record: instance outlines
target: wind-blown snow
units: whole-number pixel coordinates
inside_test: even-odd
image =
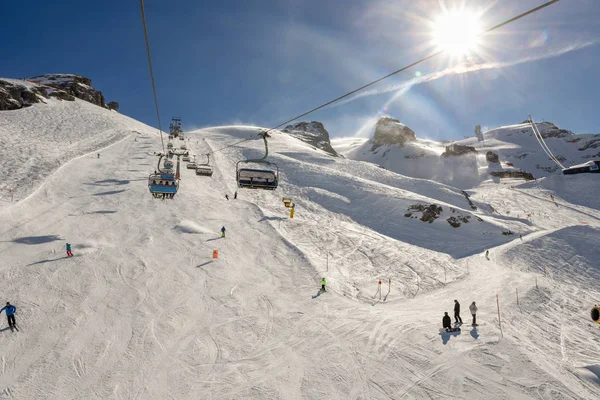
[[[39,155],[41,183],[0,209],[0,273],[4,298],[17,306],[18,332],[0,331],[0,394],[13,398],[228,398],[326,398],[397,399],[401,398],[466,399],[497,398],[598,399],[598,329],[589,319],[589,308],[600,300],[597,250],[600,239],[600,212],[590,192],[574,200],[578,189],[598,183],[561,176],[528,184],[485,182],[469,191],[475,211],[461,190],[437,182],[406,177],[364,162],[330,157],[295,139],[275,132],[269,142],[270,158],[281,170],[280,188],[273,192],[237,189],[239,198],[234,201],[236,161],[262,154],[262,141],[253,141],[212,154],[213,177],[202,177],[183,167],[179,191],[174,200],[154,200],[147,190],[147,176],[154,170],[161,141],[153,129],[100,108],[75,102],[34,106],[37,113],[0,112],[0,120],[21,128],[22,141]],[[209,128],[186,134],[192,153],[202,154],[256,134],[257,128],[239,126]],[[438,335],[444,310],[451,313],[454,299],[461,300],[464,323],[469,321],[468,305],[474,300],[478,303],[478,330],[465,324],[459,336]],[[442,205],[443,215],[431,224],[405,217],[406,207],[416,203]],[[473,221],[454,229],[445,221],[452,209]],[[23,182],[31,169],[20,164],[9,173],[12,181]],[[291,219],[280,198],[291,197],[295,204],[295,217]],[[63,258],[66,240],[73,245],[74,259]],[[318,293],[321,277],[328,278],[328,293]],[[497,320],[496,293],[501,307],[502,335]],[[7,129],[1,129],[2,141],[16,140]],[[220,226],[227,228],[227,238],[220,238]],[[482,255],[489,248],[489,261]]]

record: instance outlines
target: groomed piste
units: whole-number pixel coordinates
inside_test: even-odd
[[[49,98],[48,103],[0,113],[0,139],[27,148],[30,155],[2,150],[3,162],[11,167],[0,196],[0,273],[2,300],[15,304],[18,332],[11,332],[2,316],[0,328],[0,395],[9,398],[85,398],[192,399],[207,398],[310,399],[493,398],[596,399],[600,395],[598,326],[590,319],[590,308],[600,301],[597,249],[600,245],[600,210],[592,189],[597,188],[596,175],[556,176],[528,183],[517,180],[486,181],[469,191],[473,209],[459,188],[389,172],[374,164],[335,157],[276,130],[269,134],[269,159],[281,169],[276,191],[238,188],[235,169],[239,160],[260,158],[265,152],[262,140],[249,141],[211,155],[212,176],[196,175],[195,170],[182,168],[178,192],[173,200],[154,200],[148,189],[148,174],[154,171],[161,146],[156,130],[119,114],[77,100],[69,103]],[[223,126],[184,133],[190,154],[202,155],[257,134],[257,126]],[[444,312],[452,313],[455,299],[460,300],[463,325],[459,335],[438,334]],[[441,206],[439,217],[430,223],[421,221],[419,211],[407,218],[412,205]],[[476,300],[478,327],[471,327],[468,305]],[[470,221],[455,229],[446,219],[459,215]],[[295,215],[281,202],[283,197],[293,199]],[[71,243],[74,257],[66,258],[65,243]],[[327,279],[327,292],[320,292],[322,277]]]

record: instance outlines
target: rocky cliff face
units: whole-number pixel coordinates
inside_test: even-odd
[[[314,121],[309,122],[300,122],[286,126],[282,131],[292,136],[305,142],[334,156],[338,156],[338,155],[331,145],[328,131],[324,127],[322,123]]]
[[[46,75],[37,76],[29,79],[28,81],[40,83],[38,84],[61,90],[78,98],[108,109],[102,92],[97,90],[91,86],[92,80],[82,76],[70,74],[44,74]],[[112,109],[118,109],[118,103],[114,102],[110,102],[113,104]]]
[[[440,155],[443,157],[456,156],[460,156],[468,154],[477,154],[477,152],[475,148],[471,146],[467,146],[456,144],[452,144],[445,147],[445,152]]]
[[[91,85],[91,79],[81,76],[69,74],[48,74],[32,78],[25,81],[11,80],[0,80],[0,110],[8,110],[19,109],[41,101],[46,98],[52,97],[68,101],[73,101],[77,98],[81,99],[105,108],[113,109],[118,111],[118,103],[112,102],[107,105],[101,91],[94,89]]]
[[[32,104],[40,102],[40,98],[48,98],[48,95],[43,88],[34,87],[30,87],[10,81],[0,80],[0,110],[13,110],[18,109],[32,105]]]
[[[397,145],[401,147],[408,141],[416,141],[416,133],[396,119],[389,117],[381,117],[378,121],[376,125],[374,136],[372,140],[372,150],[375,150],[379,147],[385,145]]]

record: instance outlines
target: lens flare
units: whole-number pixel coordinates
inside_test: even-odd
[[[464,55],[476,49],[479,43],[479,36],[482,31],[479,21],[479,15],[466,10],[454,10],[446,12],[433,22],[433,44],[440,50],[446,51],[452,55]]]

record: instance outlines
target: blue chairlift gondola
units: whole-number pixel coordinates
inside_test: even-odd
[[[164,170],[160,170],[160,163],[165,154],[160,154],[158,165],[158,171],[149,175],[148,182],[149,191],[152,193],[155,198],[163,198],[166,196],[172,199],[177,192],[179,185],[179,181],[176,176],[172,171],[173,164],[167,160],[165,161]],[[166,170],[167,165],[170,165],[171,172]]]

